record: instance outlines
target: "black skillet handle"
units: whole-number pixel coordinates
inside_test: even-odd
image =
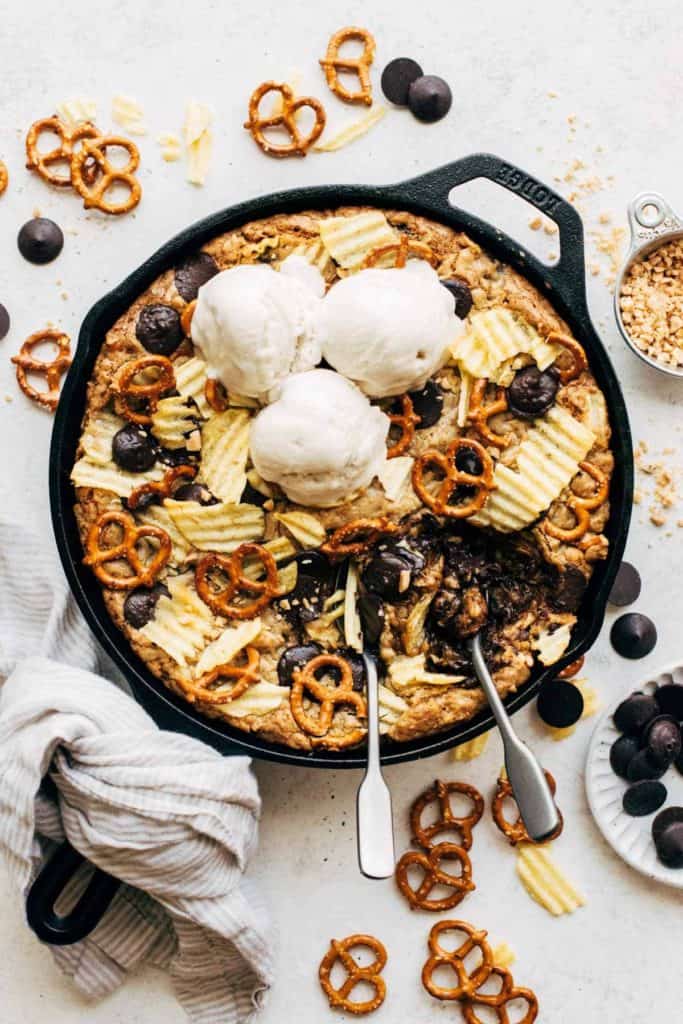
[[[109,908],[121,882],[97,868],[76,906],[66,916],[60,916],[55,912],[54,905],[69,882],[86,860],[68,841],[64,841],[41,870],[29,890],[26,901],[26,911],[28,924],[41,941],[55,945],[67,945],[75,943],[87,937],[99,923]]]
[[[408,196],[412,192],[416,201],[438,207],[444,215],[452,214],[454,207],[449,201],[449,193],[455,187],[478,178],[485,178],[526,200],[545,216],[554,221],[559,228],[560,260],[552,266],[541,264],[545,278],[552,287],[561,283],[562,291],[577,314],[587,310],[583,225],[580,216],[574,207],[549,187],[521,169],[492,154],[476,153],[406,182],[403,190]],[[530,261],[539,262],[529,254]]]

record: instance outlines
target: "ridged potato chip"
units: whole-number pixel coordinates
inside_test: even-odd
[[[183,567],[192,551],[192,546],[175,524],[167,509],[160,505],[154,504],[144,508],[135,510],[135,520],[146,525],[158,526],[166,532],[172,541],[172,551],[168,565],[174,567]]]
[[[399,656],[392,661],[388,668],[388,680],[394,689],[405,689],[425,685],[446,686],[455,684],[463,681],[465,677],[461,675],[452,675],[430,672],[425,668],[425,655],[421,654],[413,657],[405,656]]]
[[[160,481],[164,476],[163,467],[155,466],[143,473],[130,473],[122,470],[112,463],[108,465],[91,462],[89,458],[83,457],[74,464],[71,474],[71,480],[75,487],[93,488],[108,491],[120,497],[128,497],[134,489],[144,483]]]
[[[262,509],[257,506],[246,504],[219,503],[214,505],[204,506],[192,501],[177,501],[173,499],[166,499],[164,505],[177,527],[190,543],[199,550],[229,554],[243,543],[262,539],[265,526],[265,517]]]
[[[81,447],[90,462],[105,465],[110,465],[112,461],[112,445],[115,434],[125,426],[126,421],[114,413],[104,410],[92,415],[89,419],[85,430],[81,438]]]
[[[333,267],[333,262],[329,253],[325,247],[321,239],[317,239],[298,245],[289,255],[301,255],[310,263],[317,268],[324,277],[328,275]]]
[[[192,576],[187,574],[179,577],[168,577],[165,581],[172,596],[161,595],[157,603],[154,616],[138,633],[164,651],[183,668],[195,662],[210,640],[214,639],[220,631],[220,625],[205,603],[199,597],[194,589]]]
[[[358,268],[369,253],[375,249],[394,243],[398,240],[397,234],[390,226],[384,214],[378,210],[371,210],[353,216],[328,218],[320,222],[320,236],[327,251],[338,265],[347,269]]]
[[[381,725],[379,731],[383,731],[381,726],[384,725],[386,729],[397,722],[405,711],[409,710],[409,706],[405,700],[386,686],[380,683],[378,689],[379,716]]]
[[[547,847],[521,842],[517,847],[517,872],[529,895],[545,909],[554,916],[570,913],[585,905],[585,899],[554,862]]]
[[[274,518],[281,523],[296,541],[305,549],[316,548],[322,544],[326,537],[326,530],[319,520],[314,516],[305,512],[293,511],[288,513],[275,513]]]
[[[152,414],[151,432],[163,447],[173,450],[187,448],[196,452],[201,446],[201,436],[197,428],[198,418],[198,411],[192,400],[182,395],[177,395],[159,400],[156,409]],[[194,432],[194,440],[190,438]]]
[[[227,503],[238,503],[246,485],[246,465],[249,449],[249,435],[250,415],[244,410],[229,409],[224,412],[215,415],[202,426],[202,459],[197,481],[204,483],[215,496]]]
[[[262,681],[253,685],[241,696],[222,706],[217,704],[216,709],[230,717],[241,718],[251,715],[264,715],[277,709],[289,695],[289,688],[280,686],[266,681]]]
[[[387,114],[387,108],[378,103],[363,117],[356,121],[347,125],[336,134],[326,141],[317,143],[312,147],[314,151],[324,152],[335,151],[351,143],[365,134]]]
[[[205,390],[207,378],[207,365],[203,359],[196,356],[181,364],[174,364],[176,383],[176,388],[182,396],[193,399],[202,418],[208,419],[213,415],[213,411],[206,398]]]
[[[290,540],[285,537],[278,537],[266,542],[261,545],[270,552],[276,563],[292,557],[296,554],[296,550]],[[249,556],[244,560],[243,567],[244,575],[252,579],[258,579],[265,574],[262,561],[256,557]]]
[[[461,367],[475,378],[485,378],[496,381],[503,366],[521,352],[530,354],[541,370],[552,364],[561,351],[560,347],[547,344],[533,327],[516,316],[507,307],[495,307],[471,315],[466,333],[460,337],[451,349],[452,354]]]
[[[486,732],[471,740],[454,748],[452,754],[453,759],[457,761],[465,762],[473,760],[482,755],[488,744],[490,733]]]
[[[378,472],[377,477],[384,490],[387,500],[391,502],[396,501],[401,495],[410,480],[414,459],[410,456],[398,456],[391,459],[386,459]]]
[[[249,621],[242,622],[235,626],[224,629],[217,638],[204,648],[194,668],[194,677],[198,678],[218,666],[231,663],[237,654],[256,639],[261,631],[262,625],[259,617]]]

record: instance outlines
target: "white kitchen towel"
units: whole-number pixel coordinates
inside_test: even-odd
[[[0,847],[22,896],[45,858],[64,837],[91,862],[123,881],[108,914],[88,938],[72,946],[51,948],[56,961],[84,994],[95,999],[109,993],[143,962],[169,970],[178,998],[193,1024],[243,1024],[261,1004],[273,977],[272,930],[264,908],[242,874],[256,846],[260,800],[248,758],[224,758],[211,748],[189,737],[160,731],[147,713],[112,683],[81,667],[96,663],[93,641],[45,547],[22,527],[0,518],[0,675],[7,677],[0,691]],[[48,770],[59,792],[59,805],[37,789]]]

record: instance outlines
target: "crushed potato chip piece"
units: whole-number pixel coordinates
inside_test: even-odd
[[[90,461],[86,456],[76,461],[71,473],[71,480],[75,487],[82,487],[98,489],[110,492],[121,497],[128,497],[134,489],[144,483],[162,480],[164,473],[162,467],[154,466],[149,470],[139,473],[131,473],[122,470],[113,464],[104,465]]]
[[[165,581],[172,596],[161,595],[157,603],[154,616],[138,633],[164,651],[183,668],[189,664],[195,662],[210,640],[214,639],[220,631],[219,622],[195,591],[191,573],[183,576],[169,577]]]
[[[87,425],[81,439],[81,447],[90,462],[106,465],[112,464],[112,445],[115,434],[125,426],[125,420],[113,413],[106,411],[100,411],[91,416],[88,420]]]
[[[387,500],[391,502],[395,501],[399,498],[410,479],[414,459],[410,456],[398,456],[391,459],[386,459],[377,474],[378,479],[384,490]]]
[[[454,344],[451,351],[457,363],[475,378],[485,378],[496,381],[501,367],[508,361],[520,353],[529,353],[541,369],[546,369],[557,357],[561,351],[560,347],[547,344],[533,327],[504,307],[495,307],[471,315],[467,330]]]
[[[176,383],[176,388],[182,396],[193,399],[203,419],[208,419],[213,415],[213,411],[207,401],[205,393],[205,387],[207,379],[207,365],[204,360],[198,357],[193,357],[180,365],[174,364]]]
[[[555,664],[566,650],[571,640],[571,626],[568,622],[553,631],[547,630],[540,632],[532,642],[532,647],[537,653],[539,661],[545,665]]]
[[[145,135],[147,130],[144,124],[144,113],[138,102],[132,98],[121,95],[116,95],[112,101],[112,119],[129,133],[135,135]]]
[[[358,570],[354,562],[350,562],[348,566],[345,591],[344,612],[344,633],[346,644],[351,648],[359,652],[363,650],[362,626],[357,604],[359,584]]]
[[[554,862],[547,847],[521,842],[517,847],[517,872],[529,895],[545,909],[554,916],[570,913],[585,905],[585,899]]]
[[[326,141],[320,142],[313,146],[313,151],[324,152],[335,151],[355,141],[364,135],[387,114],[387,109],[384,105],[378,104],[373,107],[365,116],[343,128],[336,134]]]
[[[284,537],[279,537],[261,544],[264,548],[270,552],[276,563],[292,557],[297,552],[289,539]],[[296,585],[298,577],[298,566],[296,562],[291,562],[290,564],[278,570],[278,587],[282,594],[289,593]],[[243,574],[251,579],[258,580],[265,574],[262,560],[254,556],[245,559],[243,565]]]
[[[415,656],[421,653],[425,640],[425,624],[430,605],[434,597],[434,593],[426,593],[419,598],[412,608],[406,619],[402,630],[404,651],[410,656]]]
[[[264,680],[250,687],[243,695],[224,705],[217,705],[216,709],[233,718],[243,718],[250,715],[262,716],[276,710],[288,696],[290,689]]]
[[[492,949],[492,959],[495,966],[503,970],[507,970],[513,965],[516,960],[516,955],[513,950],[507,942],[502,942]]]
[[[145,524],[160,527],[168,534],[172,543],[172,550],[168,565],[175,567],[182,567],[186,562],[192,550],[192,546],[178,528],[166,509],[162,505],[153,504],[145,508],[135,510],[135,520]]]
[[[379,713],[380,721],[388,725],[394,724],[409,707],[408,703],[401,697],[387,687],[380,683],[378,687],[378,693]]]
[[[320,221],[320,235],[325,248],[338,265],[348,269],[358,268],[365,258],[372,250],[396,242],[398,236],[390,226],[384,214],[378,210],[372,210],[348,217],[333,217]]]
[[[188,155],[188,171],[187,180],[191,183],[197,185],[204,185],[210,162],[213,143],[211,128],[212,117],[208,106],[191,101],[187,106],[183,133]]]
[[[82,97],[77,97],[57,103],[56,112],[60,120],[70,126],[85,122],[94,122],[97,115],[97,105],[96,101]]]
[[[452,752],[453,759],[457,761],[469,761],[481,756],[486,748],[490,737],[490,732],[485,732],[471,740],[454,748]]]
[[[461,675],[452,675],[430,672],[425,668],[425,655],[421,654],[412,657],[400,656],[394,659],[388,667],[388,679],[393,688],[404,689],[424,685],[446,686],[455,684],[463,681],[465,677]]]
[[[297,511],[293,511],[289,513],[275,513],[274,518],[284,526],[294,539],[306,549],[319,547],[326,538],[326,531],[320,521],[314,516],[308,513]]]
[[[249,434],[250,416],[246,411],[229,409],[212,417],[202,427],[202,460],[198,480],[206,484],[211,493],[225,502],[239,502],[246,485],[246,465],[249,448]]]
[[[262,628],[260,617],[249,621],[241,622],[236,626],[227,628],[203,650],[194,668],[194,677],[198,678],[218,666],[230,664],[238,653],[257,638]]]
[[[336,646],[339,639],[339,632],[336,624],[338,620],[343,618],[345,610],[345,590],[339,589],[324,600],[322,614],[316,619],[306,623],[305,628],[308,637],[319,642],[325,646]]]
[[[174,162],[180,159],[182,148],[182,143],[180,137],[176,134],[170,131],[166,131],[160,133],[157,137],[157,141],[161,149],[161,154],[164,161],[169,162]]]
[[[192,451],[199,449],[201,441],[198,430],[196,434],[197,444],[193,447],[187,442],[190,435],[197,430],[197,410],[192,401],[182,395],[164,398],[158,401],[157,408],[152,414],[151,432],[163,447],[174,450],[192,447]]]
[[[324,277],[333,265],[332,259],[321,239],[318,238],[305,243],[301,243],[294,249],[290,255],[300,255],[317,268]]]
[[[254,489],[264,496],[269,498],[273,497],[273,488],[260,476],[256,470],[253,467],[247,471],[247,480]]]
[[[200,551],[210,551],[228,554],[245,542],[257,541],[263,537],[265,522],[264,511],[257,506],[246,504],[218,503],[214,505],[204,506],[192,501],[176,501],[172,499],[166,499],[163,504],[178,528],[192,545]]]

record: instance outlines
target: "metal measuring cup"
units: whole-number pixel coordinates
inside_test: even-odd
[[[644,192],[637,195],[628,205],[627,212],[630,231],[630,246],[626,257],[615,283],[614,308],[618,329],[629,348],[644,362],[655,369],[672,377],[683,379],[683,367],[673,367],[660,362],[639,349],[630,336],[623,322],[620,306],[621,291],[625,279],[634,264],[664,244],[683,237],[683,221],[661,195],[655,192]]]

